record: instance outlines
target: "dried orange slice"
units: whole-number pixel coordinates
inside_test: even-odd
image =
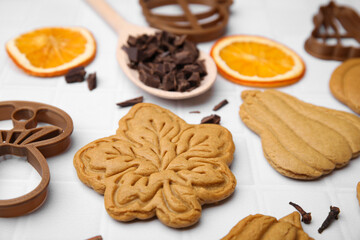
[[[84,66],[88,64],[94,59],[96,52],[96,43],[92,34],[87,29],[79,27],[68,27],[64,28],[60,27],[48,27],[34,30],[21,35],[11,40],[6,43],[6,51],[15,64],[27,73],[31,75],[46,77],[51,77],[65,74],[70,69],[79,66]]]
[[[301,79],[305,72],[305,65],[301,58],[293,51],[281,44],[267,38],[256,36],[242,35],[226,36],[218,40],[213,46],[210,53],[216,63],[219,73],[226,78],[236,83],[249,86],[268,87],[273,87],[287,85],[294,83]]]

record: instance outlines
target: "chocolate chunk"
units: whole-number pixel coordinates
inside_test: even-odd
[[[172,70],[176,68],[176,64],[171,62],[166,62],[163,64],[165,73],[171,72]]]
[[[227,104],[228,104],[228,101],[225,99],[223,100],[215,106],[214,105],[213,111],[217,111],[218,110]]]
[[[128,65],[129,68],[133,69],[137,69],[138,68],[137,63],[129,61],[131,62],[128,64]]]
[[[65,79],[67,83],[82,82],[84,81],[84,78],[86,74],[86,72],[83,66],[81,66],[69,70],[67,74],[65,75]]]
[[[191,111],[188,113],[196,113],[197,114],[201,112],[199,111]]]
[[[199,72],[193,72],[189,78],[188,77],[187,81],[194,84],[191,85],[196,85],[200,83],[200,76]]]
[[[142,96],[135,98],[131,99],[121,102],[117,103],[118,106],[123,107],[132,106],[138,103],[142,103],[143,101],[143,96]]]
[[[190,88],[190,83],[188,81],[184,80],[180,80],[180,82],[178,79],[177,84],[177,91],[183,92]]]
[[[138,65],[138,69],[140,70],[144,70],[145,72],[151,74],[152,70],[149,63],[147,64],[149,65],[147,65],[142,62],[141,61]]]
[[[183,51],[179,52],[174,55],[176,64],[191,64],[194,60],[194,55],[189,51]]]
[[[171,44],[167,42],[163,42],[161,43],[163,48],[171,53],[174,53],[177,48]]]
[[[159,77],[163,77],[164,76],[166,72],[165,73],[164,65],[161,63],[157,63],[153,64],[151,71],[153,75],[154,74],[155,74],[159,76]],[[164,79],[163,80],[164,82]]]
[[[219,116],[215,114],[205,117],[201,120],[201,124],[220,124],[220,120],[221,120],[220,116]]]
[[[139,52],[137,48],[135,47],[127,47],[123,46],[122,48],[127,54],[129,58],[129,60],[133,62],[137,62],[139,58]]]
[[[91,91],[96,88],[97,85],[96,72],[93,73],[88,75],[87,79],[86,79],[87,81],[89,90]]]
[[[197,62],[196,60],[196,65],[197,65],[200,67],[199,74],[200,72],[200,76],[204,76],[208,74],[207,73],[205,65],[204,60],[199,60]]]
[[[180,35],[182,36],[177,36],[174,41],[174,45],[176,46],[180,46],[184,44],[185,41],[187,36],[185,35]]]
[[[199,86],[201,81],[206,74],[205,66],[201,61],[197,60],[199,52],[195,44],[186,40],[186,36],[176,36],[173,34],[162,31],[163,32],[156,32],[155,35],[148,35],[144,34],[137,37],[129,36],[127,43],[128,46],[123,46],[122,48],[127,54],[130,60],[129,67],[139,71],[139,78],[145,85],[156,88],[160,88],[169,91],[190,91]]]
[[[187,40],[186,40],[183,45],[183,51],[188,51],[192,53],[194,61],[198,58],[199,54],[199,50],[197,49],[195,44],[194,43]]]
[[[157,46],[154,44],[149,44],[147,48],[146,49],[141,51],[139,54],[139,61],[144,61],[149,59],[155,54],[157,50]]]
[[[169,72],[171,73],[166,74],[163,79],[162,85],[162,89],[166,90],[167,91],[177,90],[176,89],[176,84],[177,86],[176,82],[175,75],[173,72]]]
[[[133,37],[134,36],[129,36],[128,40],[127,41],[128,45],[132,47],[135,47],[137,43],[137,38]]]
[[[152,75],[141,69],[139,71],[139,77],[140,81],[141,81],[146,85],[151,87],[158,88],[160,85],[160,80],[159,76],[153,75]]]
[[[187,64],[189,65],[185,65],[183,69],[184,72],[190,72],[188,73],[198,72],[200,74],[201,71],[202,73],[202,68],[197,64]]]

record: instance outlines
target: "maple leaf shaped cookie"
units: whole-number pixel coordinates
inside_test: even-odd
[[[201,205],[216,202],[224,199],[233,193],[237,181],[228,166],[232,161],[235,147],[233,142],[231,133],[223,127],[213,124],[190,125],[171,112],[154,104],[142,103],[134,106],[119,122],[119,127],[115,135],[97,140],[86,145],[77,152],[74,158],[74,163],[78,176],[82,182],[91,187],[99,193],[104,195],[106,209],[110,216],[119,221],[129,221],[135,219],[147,219],[156,215],[165,225],[176,228],[186,227],[194,224],[199,220],[201,213]]]

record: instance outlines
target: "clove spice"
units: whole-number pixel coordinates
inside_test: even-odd
[[[310,223],[312,219],[310,211],[309,213],[308,213],[303,210],[300,206],[292,202],[289,202],[289,204],[293,206],[301,215],[302,216],[302,220],[300,220],[306,224],[309,224]]]
[[[330,211],[327,217],[321,226],[318,230],[319,233],[322,233],[331,223],[334,219],[337,220],[338,218],[339,212],[340,214],[340,210],[339,208],[334,206],[330,206]]]

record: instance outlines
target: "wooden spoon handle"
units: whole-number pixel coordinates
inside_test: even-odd
[[[105,0],[85,0],[114,30],[119,34],[124,31],[128,32],[132,25],[123,19]]]

